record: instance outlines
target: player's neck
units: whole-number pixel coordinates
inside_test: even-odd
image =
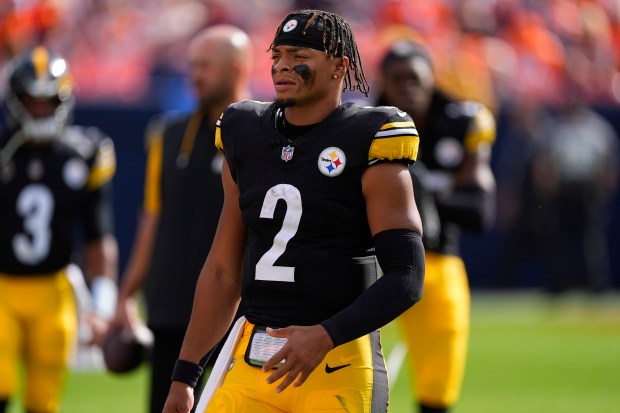
[[[287,122],[293,125],[300,126],[316,124],[322,121],[340,106],[340,98],[339,95],[337,99],[323,100],[303,105],[298,104],[293,106],[286,107],[284,113]]]

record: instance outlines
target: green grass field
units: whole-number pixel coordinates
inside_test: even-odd
[[[566,295],[552,300],[542,295],[533,293],[507,294],[475,293],[472,299],[472,328],[467,370],[461,399],[452,413],[620,413],[620,295],[589,297],[578,295]],[[146,383],[148,371],[146,367],[128,375],[121,375],[72,373],[67,384],[63,413],[146,413]],[[390,413],[413,413],[410,391],[410,378],[404,366],[396,378],[391,378],[392,387]],[[386,357],[394,356],[393,351],[399,342],[396,326],[390,325],[384,329],[384,348]],[[20,413],[17,403],[13,403],[8,413]]]

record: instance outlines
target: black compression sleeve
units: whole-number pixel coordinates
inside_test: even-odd
[[[454,223],[466,230],[477,232],[481,232],[487,229],[491,226],[494,219],[495,211],[495,199],[493,193],[477,187],[459,189],[448,195],[436,197],[436,202],[437,210],[441,218]]]
[[[327,331],[335,346],[348,342],[371,332],[385,325],[409,308],[421,298],[425,268],[424,249],[420,234],[412,230],[404,229],[395,229],[381,232],[374,236],[376,255],[384,275],[366,290],[350,305],[330,318],[320,323]]]

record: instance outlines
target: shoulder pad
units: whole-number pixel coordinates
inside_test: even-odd
[[[474,101],[460,101],[456,102],[448,103],[445,107],[445,112],[448,117],[453,118],[465,117],[472,118],[481,110],[484,109],[484,105]]]
[[[93,157],[100,143],[105,139],[109,139],[102,131],[95,127],[84,127],[72,125],[66,128],[60,139],[61,143],[68,146],[77,152],[82,157],[85,159],[89,159]]]
[[[227,107],[227,108],[224,112],[224,118],[231,112],[242,112],[259,114],[263,113],[266,109],[272,105],[272,102],[265,102],[253,100],[246,99],[238,102],[233,103]]]
[[[419,145],[419,138],[417,130],[411,117],[406,113],[394,107],[386,106],[381,106],[373,109],[384,114],[385,120],[378,131],[375,133],[368,157],[369,163],[372,163],[383,160],[390,161],[403,161],[408,163],[412,163],[416,161]]]
[[[496,135],[496,124],[495,119],[491,111],[481,104],[468,106],[468,111],[474,111],[470,118],[469,126],[464,141],[465,148],[469,151],[475,151],[482,143],[490,144],[494,143]]]
[[[241,100],[243,101],[236,102],[229,105],[220,116],[216,123],[215,140],[215,146],[222,151],[224,146],[222,140],[221,127],[222,123],[230,121],[235,122],[239,115],[247,117],[249,116],[260,117],[269,108],[274,104],[271,102],[264,102],[252,100]]]

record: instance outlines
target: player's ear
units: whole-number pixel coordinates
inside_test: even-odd
[[[336,58],[335,61],[335,65],[333,75],[334,76],[338,78],[342,78],[346,73],[348,69],[349,65],[350,62],[348,57],[344,56],[341,58]]]

